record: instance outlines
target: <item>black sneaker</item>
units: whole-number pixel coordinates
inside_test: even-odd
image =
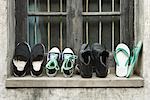
[[[31,76],[35,77],[33,76],[41,76],[42,74],[43,68],[44,64],[43,66],[44,60],[44,58],[45,48],[43,44],[37,44],[32,48],[31,53],[31,59],[30,57],[31,69],[30,70]]]
[[[22,42],[20,43],[16,46],[12,62],[12,68],[14,76],[19,76],[17,77],[24,76],[26,74],[28,69],[30,65],[29,62],[30,54],[30,50],[31,50],[29,45],[25,42]]]
[[[107,76],[108,72],[108,66],[106,66],[106,60],[109,55],[109,54],[103,46],[98,43],[94,43],[91,47],[92,51],[92,55],[93,63],[95,67],[96,76],[99,77],[103,78]]]
[[[88,44],[83,44],[81,47],[79,54],[80,67],[80,71],[81,77],[86,78],[91,78],[92,76],[92,71],[93,73],[91,62],[91,52],[90,48]]]

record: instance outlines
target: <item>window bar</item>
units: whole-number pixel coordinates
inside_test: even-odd
[[[101,26],[101,21],[99,21],[99,43],[101,44],[102,39],[101,38],[102,34],[101,36],[101,28],[102,24]],[[101,0],[99,0],[99,12],[101,12]]]
[[[47,27],[48,31],[48,52],[50,49],[50,23],[48,19],[48,29]],[[50,0],[47,0],[47,11],[50,12]],[[47,18],[50,19],[50,17]]]
[[[29,44],[29,25],[28,16],[27,19],[27,41]],[[29,11],[29,0],[27,0],[27,14]]]
[[[120,17],[120,44],[122,42],[123,38],[122,39],[123,35],[122,37],[123,31],[123,27],[121,26],[124,26],[123,22],[124,24],[123,19],[125,18],[121,18],[124,16],[122,14]],[[120,0],[120,12],[123,13],[122,10],[123,10],[124,0]]]
[[[115,32],[114,34],[115,29],[114,26],[115,28],[115,23],[113,19],[112,24],[112,51],[114,51],[114,43],[115,45],[114,40],[114,36]],[[115,0],[112,0],[112,12],[114,12],[115,6]],[[112,17],[113,17],[113,16],[112,15]]]
[[[89,33],[88,30],[88,22],[86,20],[86,42],[87,44],[89,40],[88,33]],[[86,12],[88,12],[88,8],[89,0],[86,0]]]
[[[37,25],[36,27],[37,24],[37,20],[35,15],[35,17],[34,30],[35,40],[34,42],[36,45],[37,41]],[[35,13],[37,10],[37,0],[34,0],[35,9]]]
[[[62,50],[63,49],[62,46],[62,33],[63,35],[62,30],[62,23],[63,25],[62,20],[61,18],[60,23],[60,49]],[[62,0],[60,0],[60,12],[62,12]]]

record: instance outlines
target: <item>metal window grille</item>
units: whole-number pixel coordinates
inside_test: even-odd
[[[16,18],[17,22],[16,27],[16,42],[24,41],[27,40],[30,44],[32,46],[37,43],[42,42],[46,47],[46,51],[50,50],[50,48],[54,46],[58,46],[61,50],[67,46],[71,47],[75,50],[76,54],[79,50],[81,43],[87,43],[91,44],[95,42],[99,42],[99,43],[104,45],[109,51],[113,51],[119,42],[123,42],[127,44],[132,47],[133,42],[134,38],[133,23],[133,0],[25,0],[19,1],[21,0],[16,0]]]
[[[83,0],[83,11],[82,15],[84,16],[83,29],[84,27],[83,32],[84,34],[83,39],[85,43],[90,43],[97,42],[104,45],[108,50],[113,51],[115,47],[120,41],[121,40],[120,33],[120,19],[121,13],[120,9],[121,4],[121,0]]]
[[[66,11],[66,0],[27,0],[27,5],[28,11],[27,9],[28,15],[28,29],[27,40],[30,44],[32,46],[37,43],[41,42],[45,44],[47,50],[51,50],[49,49],[53,46],[58,46],[62,50],[65,40],[63,40],[64,34],[65,36],[66,26],[66,21],[65,23],[66,18],[65,18],[67,14]]]

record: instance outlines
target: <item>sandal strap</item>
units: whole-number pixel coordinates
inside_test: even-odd
[[[127,74],[126,76],[128,79],[133,71],[135,64],[137,60],[142,47],[142,41],[139,41],[136,47],[133,48],[132,52],[133,56],[130,57],[130,66]]]
[[[130,63],[133,64],[135,63],[138,58],[139,53],[141,49],[142,43],[143,42],[138,42],[137,46],[133,48],[133,51],[132,49],[133,56],[131,58]]]
[[[127,65],[129,61],[129,57],[130,58],[128,53],[125,49],[121,48],[117,48],[117,49],[114,53],[114,58],[116,62],[116,63],[119,67],[119,62],[116,56],[117,53],[121,51],[125,54],[128,58],[125,64],[126,65]]]

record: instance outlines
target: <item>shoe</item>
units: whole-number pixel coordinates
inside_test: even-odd
[[[108,66],[106,64],[106,60],[109,55],[109,51],[108,53],[105,48],[101,45],[98,43],[94,43],[91,47],[92,51],[92,55],[93,63],[95,67],[96,76],[101,78],[105,78],[107,76],[108,72]]]
[[[80,67],[80,71],[81,77],[86,78],[91,78],[92,76],[93,69],[91,63],[91,52],[90,48],[88,44],[82,44],[81,49],[80,47],[79,57],[80,65],[79,63]]]
[[[37,44],[32,48],[31,53],[30,64],[31,62],[31,69],[30,70],[31,76],[36,77],[37,76],[41,76],[42,75],[43,67],[44,57],[45,49],[44,45],[39,43],[40,44]]]
[[[74,73],[74,69],[75,59],[77,59],[77,57],[78,56],[74,55],[73,51],[69,48],[65,48],[62,53],[62,57],[63,63],[62,62],[61,72],[63,73],[64,77],[72,77],[73,73]]]
[[[60,59],[61,54],[59,49],[57,47],[53,47],[49,52],[47,56],[47,60],[46,69],[46,74],[50,77],[51,77],[54,76],[52,77],[56,76],[57,73],[60,68],[59,67],[58,62]]]
[[[116,48],[114,53],[114,57],[116,64],[116,75],[119,77],[125,77],[127,74],[129,63],[130,54],[130,50],[126,44],[121,43],[119,44],[118,44]]]
[[[139,56],[140,50],[141,52],[142,45],[142,41],[139,41],[137,45],[133,48],[132,52],[132,56],[130,56],[130,63],[126,77],[129,78],[133,73],[134,68]]]
[[[12,61],[12,67],[14,76],[19,76],[17,77],[25,76],[25,74],[26,74],[28,69],[30,65],[29,63],[30,53],[31,50],[29,44],[25,42],[22,42],[18,44],[15,49],[14,55]]]

